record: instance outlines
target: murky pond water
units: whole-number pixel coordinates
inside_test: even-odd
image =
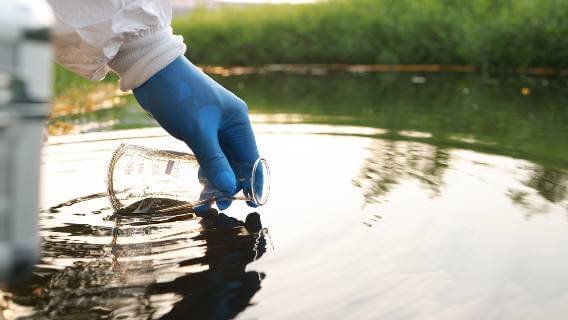
[[[261,152],[270,162],[273,181],[270,202],[258,211],[237,203],[223,213],[198,217],[186,211],[162,215],[119,216],[113,213],[104,194],[106,166],[113,151],[122,141],[172,149],[184,147],[157,128],[115,129],[152,126],[153,122],[134,107],[103,111],[73,120],[78,127],[96,121],[116,130],[50,138],[44,151],[41,226],[43,240],[42,257],[29,283],[4,291],[0,300],[0,314],[7,318],[96,318],[297,319],[342,318],[357,319],[563,319],[568,310],[568,169],[568,105],[565,82],[559,80],[529,79],[504,83],[461,77],[421,77],[332,74],[324,77],[307,75],[260,75],[219,79],[250,103]]]

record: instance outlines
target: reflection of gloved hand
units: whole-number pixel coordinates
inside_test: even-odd
[[[201,167],[201,175],[205,177],[206,187],[211,187],[228,194],[232,195],[244,187],[245,194],[250,194],[249,180],[254,162],[259,157],[245,102],[224,88],[198,69],[181,55],[139,87],[133,90],[134,94],[140,105],[154,117],[162,127],[175,137],[184,141],[193,151]],[[231,202],[227,200],[217,201],[217,206],[222,210],[228,207]]]

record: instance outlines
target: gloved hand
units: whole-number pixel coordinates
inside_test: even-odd
[[[212,188],[229,195],[236,194],[243,186],[245,194],[251,194],[250,183],[252,167],[255,161],[259,156],[247,109],[246,103],[202,72],[184,57],[180,56],[133,91],[136,98],[142,107],[154,117],[161,126],[173,136],[185,142],[192,150],[200,165],[200,179],[205,185],[204,192],[210,192]],[[224,210],[231,204],[231,200],[218,200],[217,205],[220,210]],[[200,207],[199,212],[209,208]],[[251,202],[246,202],[251,206],[256,206]]]

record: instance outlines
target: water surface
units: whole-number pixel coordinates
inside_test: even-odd
[[[490,80],[466,77],[329,74],[324,76],[275,74],[219,78],[249,103],[261,152],[270,162],[273,181],[270,202],[258,211],[237,203],[224,213],[198,217],[186,211],[163,215],[120,216],[113,213],[104,195],[106,165],[115,147],[124,142],[177,149],[184,147],[157,128],[119,129],[154,126],[154,122],[134,106],[102,111],[69,120],[79,127],[92,128],[91,121],[117,120],[96,129],[113,131],[50,138],[44,152],[41,233],[44,240],[41,259],[29,283],[5,291],[0,302],[3,317],[44,318],[196,318],[289,319],[293,318],[414,319],[563,319],[568,309],[568,220],[568,100],[565,81],[557,79]]]

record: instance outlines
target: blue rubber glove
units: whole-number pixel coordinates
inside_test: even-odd
[[[202,194],[210,193],[212,189],[232,196],[244,187],[245,194],[250,194],[250,179],[253,164],[259,156],[249,117],[246,103],[202,72],[181,55],[139,87],[133,90],[135,97],[143,108],[152,115],[167,132],[186,143],[194,153],[200,165],[200,180],[205,186]],[[231,204],[231,200],[217,200],[217,207],[223,211]],[[209,208],[200,207],[198,211],[204,211]],[[256,206],[251,202],[246,202],[251,206]]]

